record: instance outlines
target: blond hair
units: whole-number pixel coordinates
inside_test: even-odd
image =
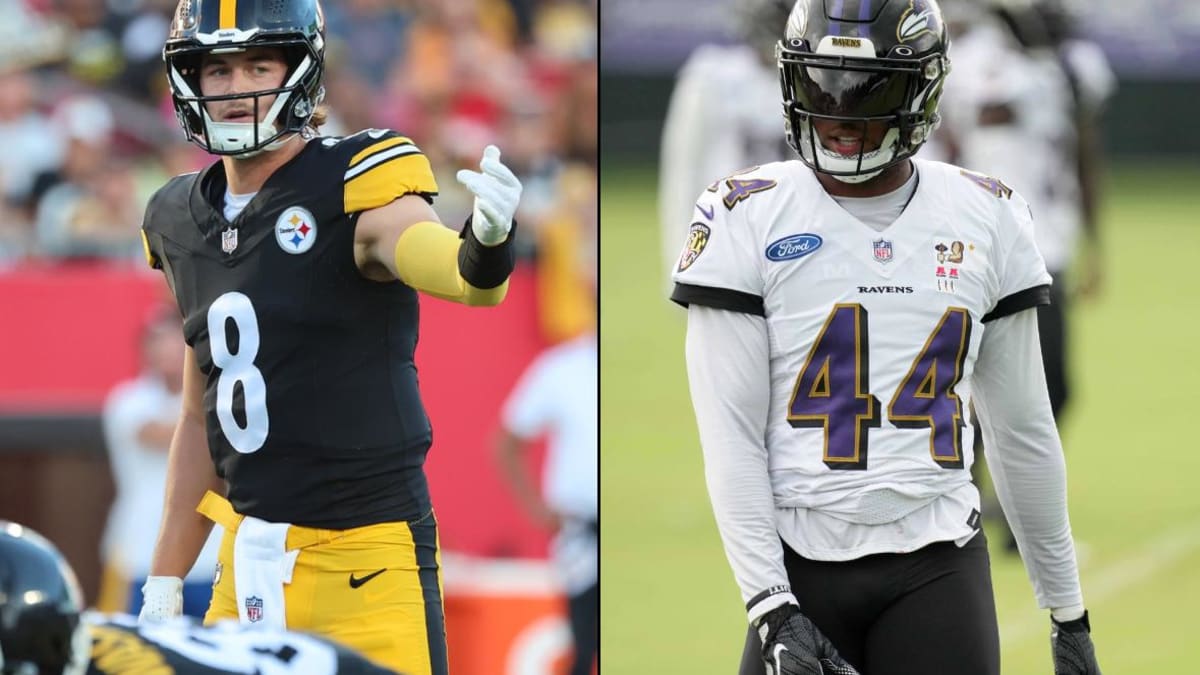
[[[312,128],[314,131],[319,130],[319,127],[325,124],[328,120],[329,110],[327,105],[323,103],[317,105],[312,116],[308,122],[307,126]]]

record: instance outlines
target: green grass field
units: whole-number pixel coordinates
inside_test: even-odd
[[[1195,314],[1200,278],[1200,167],[1166,169],[1146,167],[1124,169],[1111,175],[1104,214],[1108,287],[1101,298],[1074,308],[1075,399],[1062,430],[1067,456],[1072,523],[1079,548],[1083,587],[1104,672],[1124,675],[1200,673],[1200,650],[1193,637],[1200,598],[1200,461],[1193,415],[1198,415],[1195,384],[1200,378],[1200,321]],[[601,503],[605,527],[602,548],[602,652],[606,675],[734,674],[746,628],[740,598],[721,548],[704,487],[701,458],[687,390],[683,358],[684,311],[666,302],[659,260],[654,174],[651,168],[607,165],[602,170]],[[993,571],[1003,643],[1003,670],[1006,675],[1049,674],[1048,614],[1037,608],[1021,562],[993,547]]]

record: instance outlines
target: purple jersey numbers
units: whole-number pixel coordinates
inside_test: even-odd
[[[723,180],[755,171],[760,168],[760,165],[756,165],[736,171],[722,179],[719,179],[709,185],[706,189],[709,192],[715,193],[718,191]]]
[[[867,461],[867,428],[880,426],[879,401],[867,391],[869,369],[867,311],[859,304],[838,304],[832,311],[799,373],[789,407],[788,422],[794,427],[825,427],[824,463],[832,469],[865,469]]]
[[[970,342],[971,318],[965,309],[950,307],[945,313],[888,405],[888,419],[898,428],[930,428],[930,451],[933,461],[943,468],[954,469],[963,468],[963,457],[961,452],[962,422],[962,404],[953,389],[962,377],[962,369]]]
[[[866,470],[868,454],[868,428],[881,426],[879,400],[869,392],[869,347],[867,310],[858,304],[839,304],[833,308],[798,375],[788,409],[788,422],[793,428],[820,427],[825,429],[823,461],[831,470]],[[961,469],[964,465],[961,449],[963,423],[962,404],[954,390],[961,378],[971,336],[971,317],[964,308],[951,307],[947,309],[888,404],[888,419],[897,428],[930,428],[930,451],[933,462],[946,469]]]
[[[739,203],[747,199],[753,194],[770,190],[776,186],[776,181],[761,179],[739,179],[731,178],[724,181],[729,190],[722,199],[727,210],[731,210]]]

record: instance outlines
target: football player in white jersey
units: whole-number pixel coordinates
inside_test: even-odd
[[[949,66],[944,22],[935,0],[799,0],[793,9],[777,51],[789,141],[801,160],[768,164],[717,181],[701,194],[674,276],[672,299],[688,307],[687,365],[713,511],[752,625],[739,673],[900,675],[935,673],[999,674],[999,640],[986,543],[980,524],[978,491],[971,481],[972,439],[978,426],[985,438],[998,491],[1013,525],[1039,605],[1049,610],[1056,675],[1099,674],[1082,595],[1066,503],[1065,468],[1042,369],[1035,308],[1048,301],[1050,280],[1035,241],[1026,200],[996,179],[914,156],[937,123],[937,105]],[[973,398],[978,420],[967,414]]]
[[[955,76],[948,83],[942,105],[948,124],[942,128],[952,136],[956,163],[981,172],[1011,178],[1010,185],[1029,200],[1036,220],[1035,240],[1055,281],[1060,281],[1078,253],[1078,292],[1085,297],[1097,291],[1102,278],[1096,208],[1098,196],[1097,171],[1101,164],[1098,126],[1100,113],[1115,89],[1115,77],[1098,45],[1070,35],[1071,21],[1060,0],[989,0],[954,45]],[[1058,419],[1070,395],[1066,356],[1068,294],[1061,283],[1053,284],[1050,305],[1038,308],[1043,355],[1052,409]]]
[[[785,159],[791,154],[782,133],[784,123],[779,115],[763,114],[778,105],[779,77],[774,58],[775,44],[795,0],[748,0],[735,6],[742,44],[728,45],[705,44],[698,47],[679,70],[664,122],[660,152],[658,190],[661,244],[665,271],[674,264],[688,231],[687,226],[695,197],[712,179],[752,165]]]
[[[165,622],[138,626],[136,617],[125,615],[108,616],[82,612],[82,596],[73,571],[52,543],[26,527],[0,519],[0,675],[195,675],[395,675],[394,671],[379,666],[350,650],[318,636],[275,629],[244,629],[235,620],[204,627],[182,617]]]

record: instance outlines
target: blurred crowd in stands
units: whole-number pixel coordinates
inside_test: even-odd
[[[590,268],[596,242],[597,72],[597,0],[340,0],[324,3],[328,38],[326,87],[331,119],[320,133],[335,136],[371,127],[395,129],[412,138],[430,158],[442,190],[436,204],[445,223],[456,228],[470,210],[469,194],[453,179],[458,168],[475,168],[484,145],[495,142],[526,187],[519,212],[521,252],[553,270]],[[0,129],[0,269],[29,260],[114,259],[136,262],[142,256],[139,230],[146,199],[168,176],[201,168],[214,159],[185,142],[171,108],[160,54],[176,4],[175,0],[0,0]],[[569,327],[547,326],[553,342],[577,331],[578,320],[567,320]]]

